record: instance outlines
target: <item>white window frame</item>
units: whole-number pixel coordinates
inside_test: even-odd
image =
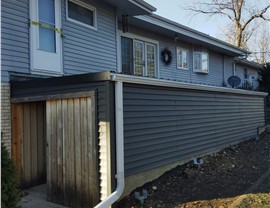
[[[122,73],[122,67],[121,50],[121,37],[124,37],[132,39],[133,41],[135,40],[144,42],[144,45],[149,44],[155,45],[156,53],[155,70],[155,77],[158,78],[160,77],[159,68],[159,42],[155,40],[151,39],[138,35],[130,33],[124,33],[120,31],[118,31],[118,39],[117,43],[118,57],[118,72]],[[149,77],[145,75],[146,71],[145,66],[144,69],[143,76],[147,77]],[[146,65],[146,60],[144,60],[145,62]]]
[[[66,0],[66,19],[69,21],[80,25],[91,29],[97,30],[97,15],[96,8],[88,4],[78,0]],[[80,6],[92,11],[93,13],[93,26],[89,25],[84,23],[71,18],[68,15],[68,1],[69,1]]]
[[[194,72],[208,74],[209,72],[209,54],[207,52],[195,51],[193,53],[193,70]],[[202,55],[206,55],[207,57],[207,71],[203,70],[202,67]],[[201,62],[200,66],[200,69],[196,69],[194,68],[195,64],[195,55],[200,55],[200,64]]]
[[[176,65],[178,69],[189,70],[189,50],[184,48],[178,47],[177,46],[177,50],[176,52],[177,56],[176,61],[177,62]],[[187,65],[185,68],[183,65],[183,56],[182,59],[182,66],[178,66],[181,64],[178,62],[178,58],[180,51],[185,52],[186,54],[186,61]]]
[[[54,76],[58,76],[63,74],[62,40],[60,32],[55,32],[56,39],[55,40],[56,48],[56,52],[50,52],[39,50],[39,26],[30,24],[30,65],[31,73],[36,74],[49,75]],[[29,9],[30,15],[30,20],[35,22],[39,22],[38,5],[38,0],[30,0],[30,5]],[[61,29],[61,0],[55,0],[55,28]]]

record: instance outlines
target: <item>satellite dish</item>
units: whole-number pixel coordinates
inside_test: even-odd
[[[241,79],[239,77],[235,76],[230,76],[228,79],[228,84],[233,88],[239,86],[241,82]]]

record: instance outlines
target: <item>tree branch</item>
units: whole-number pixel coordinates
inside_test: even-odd
[[[242,25],[241,29],[244,30],[249,23],[253,20],[257,18],[261,18],[265,20],[269,20],[270,19],[266,18],[263,16],[267,11],[270,7],[270,5],[268,5],[268,6],[264,8],[261,12],[253,15]]]

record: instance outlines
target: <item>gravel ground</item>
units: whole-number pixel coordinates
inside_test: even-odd
[[[243,142],[237,145],[223,150],[217,153],[209,155],[203,158],[205,164],[199,168],[189,163],[177,167],[161,176],[160,178],[134,190],[130,195],[125,197],[114,206],[114,208],[138,208],[143,207],[148,208],[195,208],[199,207],[212,208],[224,208],[229,207],[238,196],[244,194],[253,183],[264,173],[269,169],[270,159],[270,134],[266,134],[257,140],[253,139]],[[140,205],[139,201],[134,196],[134,191],[139,191],[141,194],[143,189],[147,190],[148,196],[143,205]]]

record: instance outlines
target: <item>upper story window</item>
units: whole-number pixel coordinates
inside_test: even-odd
[[[125,37],[121,37],[121,60],[122,72],[126,74],[129,74],[141,76],[156,77],[156,70],[157,62],[156,64],[157,57],[156,46],[155,44],[136,39]]]
[[[62,74],[62,51],[61,32],[62,34],[61,25],[61,0],[30,0],[30,25],[31,63],[31,69],[33,73],[56,74]]]
[[[67,19],[69,20],[85,26],[92,28],[96,28],[96,9],[93,7],[85,3],[79,1],[71,0],[67,0]]]
[[[177,47],[177,68],[182,69],[188,69],[188,50],[181,48]]]
[[[193,55],[193,68],[194,72],[204,73],[208,73],[209,71],[209,58],[208,53],[204,52],[199,52],[195,51]]]

